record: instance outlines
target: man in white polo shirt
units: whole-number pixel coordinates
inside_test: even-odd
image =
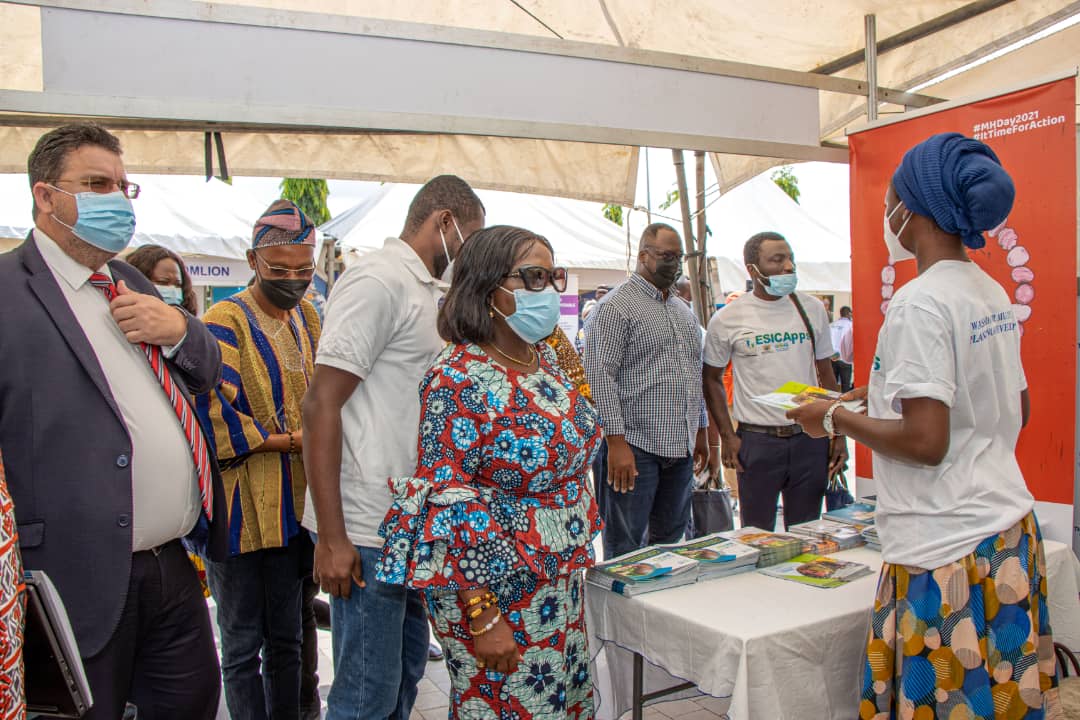
[[[818,518],[829,477],[846,466],[847,456],[844,438],[834,440],[811,438],[781,410],[753,401],[754,397],[770,393],[789,380],[838,390],[830,359],[833,353],[827,314],[822,302],[810,295],[796,292],[797,276],[794,255],[784,236],[774,232],[762,232],[751,237],[744,246],[744,262],[755,287],[717,312],[709,322],[704,350],[704,389],[709,411],[720,427],[723,466],[737,469],[741,525],[774,530],[778,497],[783,496],[785,527]],[[733,406],[730,413],[722,378],[728,363],[733,365]]]
[[[309,495],[303,525],[316,534],[315,578],[330,596],[335,678],[328,699],[327,720],[370,718],[408,720],[427,659],[428,629],[422,596],[416,591],[375,581],[375,571],[383,543],[377,530],[391,504],[387,478],[412,474],[416,467],[419,414],[419,382],[444,344],[436,330],[437,305],[441,295],[438,282],[470,234],[484,226],[484,205],[464,180],[447,174],[428,181],[413,198],[401,237],[387,239],[382,249],[368,254],[345,272],[330,294],[314,373],[304,404],[304,456]]]

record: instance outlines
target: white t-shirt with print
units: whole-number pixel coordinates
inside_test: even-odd
[[[805,325],[791,297],[763,300],[748,292],[718,311],[709,322],[704,349],[704,363],[714,367],[733,366],[733,417],[737,422],[771,426],[785,426],[794,424],[783,415],[785,411],[753,401],[753,397],[770,393],[786,382],[793,381],[817,385],[811,339]],[[814,331],[818,359],[826,359],[834,355],[827,313],[821,300],[802,293],[797,293]]]
[[[383,248],[364,255],[363,261],[349,267],[335,285],[328,300],[315,364],[341,369],[362,379],[342,409],[343,440],[340,477],[342,506],[348,539],[356,545],[379,548],[384,544],[377,531],[393,501],[387,482],[390,477],[413,475],[416,468],[420,406],[419,385],[432,362],[445,345],[437,333],[437,304],[443,294],[416,252],[399,238],[387,239]],[[302,526],[317,533],[318,529],[309,489]]]
[[[950,446],[944,461],[937,467],[911,465],[876,453],[872,456],[878,503],[876,521],[885,562],[934,569],[971,553],[983,539],[1012,527],[1033,508],[1034,500],[1026,486],[1014,453],[1021,426],[1021,392],[1028,387],[1020,359],[1020,336],[1010,300],[1002,288],[973,262],[946,261],[937,263],[899,290],[891,301],[879,337],[869,383],[868,410],[872,418],[899,419],[902,399],[929,398],[938,400],[950,407]]]

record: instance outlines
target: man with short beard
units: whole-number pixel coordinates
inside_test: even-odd
[[[415,473],[420,411],[419,384],[444,344],[436,328],[437,307],[442,295],[440,279],[449,278],[452,261],[472,233],[484,226],[485,213],[481,201],[463,179],[446,174],[432,179],[419,190],[409,208],[400,237],[386,239],[382,248],[364,255],[361,261],[347,269],[331,291],[315,371],[304,405],[305,428],[309,432],[304,454],[310,493],[303,525],[316,533],[315,576],[331,599],[335,678],[328,699],[327,720],[366,718],[408,720],[428,658],[429,629],[421,592],[375,580],[384,542],[377,532],[392,503],[386,479]]]
[[[708,460],[707,422],[702,396],[702,335],[692,311],[672,289],[683,267],[681,236],[669,225],[657,223],[647,226],[641,235],[636,272],[611,292],[594,308],[587,326],[584,358],[588,380],[601,417],[608,450],[608,478],[597,491],[602,494],[604,557],[614,557],[650,544],[678,542],[689,522],[694,471],[702,469]]]

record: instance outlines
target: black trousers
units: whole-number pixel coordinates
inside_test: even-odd
[[[853,388],[853,368],[852,364],[847,363],[837,360],[833,360],[832,365],[836,379],[840,386],[842,392],[850,392]]]
[[[179,541],[172,541],[156,553],[148,551],[134,553],[126,603],[118,627],[106,647],[94,657],[83,659],[94,700],[93,706],[83,720],[116,720],[122,716],[127,701],[137,706],[139,720],[208,720],[216,717],[221,689],[221,676],[207,607],[196,573]]]
[[[785,527],[819,518],[826,488],[830,445],[828,438],[814,439],[803,433],[787,438],[780,438],[738,429],[737,433],[741,440],[739,460],[745,471],[738,473],[741,526],[753,526],[768,531],[774,530],[778,497],[783,496]]]

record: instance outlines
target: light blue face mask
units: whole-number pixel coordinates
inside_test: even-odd
[[[515,312],[507,316],[492,306],[494,310],[502,316],[512,330],[529,344],[535,344],[551,335],[560,318],[560,296],[551,286],[541,291],[531,291],[524,289],[509,290],[499,285],[500,290],[513,295],[515,300]]]
[[[182,288],[173,286],[155,285],[156,290],[166,304],[180,307],[183,303],[183,293]]]
[[[755,265],[754,267],[758,270],[759,276],[758,280],[767,293],[775,297],[784,297],[794,292],[797,286],[797,272],[794,271],[789,274],[781,274],[765,277]],[[763,282],[766,278],[769,282]]]
[[[71,193],[51,185],[52,189],[76,198],[78,217],[74,227],[59,220],[53,213],[52,219],[70,230],[81,240],[106,252],[118,253],[128,246],[135,230],[135,216],[130,199],[119,191],[105,194],[92,192]]]

